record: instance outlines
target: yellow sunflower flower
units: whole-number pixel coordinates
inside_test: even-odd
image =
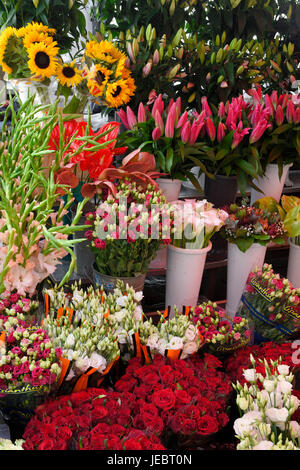
[[[42,32],[39,32],[35,30],[25,33],[23,37],[23,42],[24,46],[28,49],[31,45],[32,44],[42,42],[47,45],[52,45],[56,46],[57,42],[53,40],[52,36],[50,36]]]
[[[32,74],[43,77],[50,77],[56,74],[57,60],[56,56],[59,50],[57,46],[51,45],[47,45],[43,43],[34,43],[27,49],[29,59],[28,62],[28,66]]]
[[[132,95],[132,83],[130,88],[128,85],[127,80],[121,79],[116,81],[108,83],[106,89],[105,99],[109,107],[117,108],[129,102]]]
[[[83,79],[81,72],[74,64],[76,63],[74,61],[71,63],[58,64],[56,74],[58,78],[61,85],[66,85],[69,87],[75,86],[79,84]]]
[[[43,23],[31,22],[33,23],[29,23],[24,27],[22,27],[18,29],[18,36],[21,37],[29,33],[35,32],[39,33],[43,33],[51,35],[53,35],[57,32],[54,28],[50,28],[46,25],[41,24]]]
[[[7,27],[2,33],[0,36],[0,64],[4,72],[8,74],[12,73],[12,68],[8,65],[7,60],[10,57],[6,57],[7,47],[9,39],[13,37],[17,38],[17,29],[13,27]]]
[[[94,96],[102,96],[106,85],[112,73],[112,71],[103,66],[99,64],[94,64],[91,68],[88,73],[87,78],[87,84],[90,94]]]
[[[127,57],[115,47],[114,47],[112,43],[106,40],[98,42],[94,41],[88,41],[86,44],[86,48],[85,52],[87,56],[99,61],[103,61],[112,64],[114,63],[123,57]]]

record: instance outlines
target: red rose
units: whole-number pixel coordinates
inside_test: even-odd
[[[42,442],[38,445],[37,450],[56,450],[56,440],[52,439],[44,438]]]
[[[223,412],[222,412],[220,413],[219,413],[217,417],[219,422],[220,427],[222,428],[226,426],[229,421],[229,418],[227,414]]]
[[[142,450],[142,448],[139,442],[138,441],[131,438],[128,438],[124,443],[124,449],[129,450]]]
[[[149,385],[153,386],[159,382],[160,381],[159,376],[155,373],[151,373],[146,374],[144,378],[143,379],[143,383],[147,384],[145,385]]]
[[[180,431],[182,434],[187,435],[193,434],[196,432],[197,428],[197,421],[193,419],[185,419],[182,424],[182,427]]]
[[[203,415],[205,416],[200,417],[197,422],[198,426],[198,430],[199,434],[203,435],[207,435],[212,434],[217,432],[219,428],[218,423],[216,419],[208,415]]]
[[[173,418],[170,423],[170,426],[173,432],[175,433],[179,433],[182,428],[183,424],[183,423],[186,418],[181,411],[177,412],[176,412]]]
[[[91,431],[90,431],[92,436],[94,435],[101,434],[105,434],[109,433],[111,429],[109,425],[105,423],[98,423],[96,426],[91,429]]]
[[[173,392],[169,387],[168,389],[166,389],[154,392],[152,396],[152,400],[155,406],[159,407],[163,410],[168,410],[174,407],[176,400],[175,394]]]
[[[98,422],[103,420],[106,418],[108,414],[108,410],[103,406],[96,406],[92,411],[92,420],[96,422]]]
[[[123,378],[121,379],[115,383],[115,389],[119,392],[131,392],[136,384],[136,380],[135,380],[132,378],[128,380],[124,380]]]
[[[176,406],[182,406],[190,403],[192,398],[191,397],[185,390],[175,390],[174,395],[175,393],[176,402]]]

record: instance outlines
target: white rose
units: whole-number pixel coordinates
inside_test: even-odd
[[[114,314],[115,319],[119,322],[121,322],[123,320],[127,313],[127,310],[123,308],[124,309],[122,309]]]
[[[158,342],[157,345],[157,349],[161,355],[164,355],[165,351],[167,348],[167,343],[165,339],[161,338]]]
[[[280,381],[277,386],[277,391],[282,393],[283,394],[290,394],[292,390],[293,387],[291,383],[286,381]]]
[[[147,346],[154,349],[155,348],[157,348],[157,343],[158,345],[159,338],[158,334],[154,333],[149,336],[147,340]]]
[[[66,339],[65,342],[65,347],[68,348],[72,348],[75,344],[75,339],[73,334],[71,332]]]
[[[296,438],[300,437],[300,427],[299,423],[295,421],[291,421],[289,425],[291,434],[292,434],[292,437]]]
[[[198,335],[197,328],[193,325],[189,325],[187,329],[186,328],[185,336],[186,338],[189,342],[194,341],[195,337]]]
[[[84,357],[82,358],[78,358],[75,363],[75,367],[79,369],[80,371],[80,372],[84,373],[90,366],[90,359],[88,357]]]
[[[134,296],[134,300],[137,302],[141,302],[144,296],[143,297],[143,292],[141,291],[137,291],[139,292],[135,292]]]
[[[245,434],[249,434],[253,429],[254,426],[256,429],[256,422],[259,421],[259,423],[262,419],[261,413],[255,411],[251,411],[247,413],[241,418],[236,419],[233,427],[236,435],[241,437]]]
[[[272,421],[270,422],[279,423],[285,423],[288,417],[288,410],[285,408],[277,408],[271,407],[267,409],[266,412],[267,417]]]
[[[90,367],[95,368],[99,371],[97,372],[103,373],[105,370],[107,366],[107,362],[105,358],[101,355],[100,355],[95,352],[94,351],[91,355],[90,360]]]
[[[263,383],[263,385],[264,389],[268,392],[273,392],[275,387],[275,385],[274,381],[265,379]]]
[[[255,369],[247,369],[245,370],[244,370],[243,374],[246,380],[247,381],[251,383],[256,381],[256,373]]]
[[[134,312],[133,316],[135,321],[140,321],[142,318],[143,310],[141,306],[137,306]]]
[[[278,365],[277,369],[280,375],[284,375],[285,376],[289,374],[289,366],[287,365],[285,365],[281,364],[283,365]]]
[[[116,299],[116,304],[122,307],[125,307],[127,305],[128,301],[128,300],[127,296],[122,296]]]
[[[188,341],[190,342],[185,343],[183,347],[183,353],[186,355],[191,355],[195,353],[198,349],[197,343],[192,341]]]
[[[253,450],[272,450],[273,446],[273,443],[271,441],[265,440],[263,440],[258,444],[253,447]]]
[[[183,342],[182,338],[175,336],[173,336],[170,340],[167,347],[169,349],[175,350],[184,348],[183,347]]]

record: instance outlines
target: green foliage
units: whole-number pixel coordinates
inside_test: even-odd
[[[69,51],[72,46],[79,41],[80,35],[86,36],[86,22],[82,10],[87,2],[83,0],[0,0],[0,22],[1,30],[8,26],[21,27],[33,21],[42,23],[57,30],[56,39],[63,52]]]

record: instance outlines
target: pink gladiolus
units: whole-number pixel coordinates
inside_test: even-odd
[[[139,104],[138,113],[138,120],[139,124],[141,122],[145,122],[146,120],[146,111],[144,106],[142,102]]]
[[[164,125],[162,117],[159,111],[157,109],[154,116],[154,118],[156,126],[160,128],[162,134],[164,131]]]
[[[224,102],[220,102],[219,108],[218,111],[218,115],[222,120],[225,116],[225,107]]]
[[[174,129],[176,121],[176,105],[174,102],[173,105],[171,107],[166,120],[165,131],[165,136],[171,138],[173,138],[174,134]]]
[[[294,105],[291,100],[289,100],[286,109],[286,115],[288,123],[292,123],[294,119],[295,108]]]
[[[126,129],[129,129],[129,127],[126,113],[125,112],[123,109],[119,109],[121,110],[117,112],[117,114],[120,118],[122,122]]]
[[[152,139],[155,141],[159,140],[160,136],[161,138],[162,133],[161,129],[159,127],[155,127],[152,133]]]
[[[176,128],[180,128],[181,127],[187,122],[187,118],[188,114],[186,110],[180,117],[177,123]]]
[[[190,121],[188,121],[182,126],[181,131],[181,139],[183,143],[187,143],[188,142],[190,137],[191,127]]]
[[[249,140],[250,144],[252,144],[258,141],[262,136],[268,127],[270,127],[270,126],[265,119],[264,119],[260,121],[253,130],[250,136]]]
[[[190,135],[188,142],[191,145],[193,145],[196,141],[202,128],[204,127],[204,122],[200,123],[200,124],[196,121],[195,120],[191,126]]]
[[[126,109],[126,110],[128,125],[131,130],[137,123],[137,120],[135,115],[131,108],[128,105]]]
[[[216,131],[215,126],[213,122],[209,116],[206,121],[206,131],[208,134],[211,141],[214,141],[216,137]]]
[[[224,139],[225,135],[225,128],[226,128],[224,124],[221,121],[218,126],[217,133],[217,138],[218,142],[220,142]]]
[[[277,126],[279,126],[283,123],[284,119],[284,113],[282,108],[281,105],[278,105],[276,111],[275,115],[275,119]]]

